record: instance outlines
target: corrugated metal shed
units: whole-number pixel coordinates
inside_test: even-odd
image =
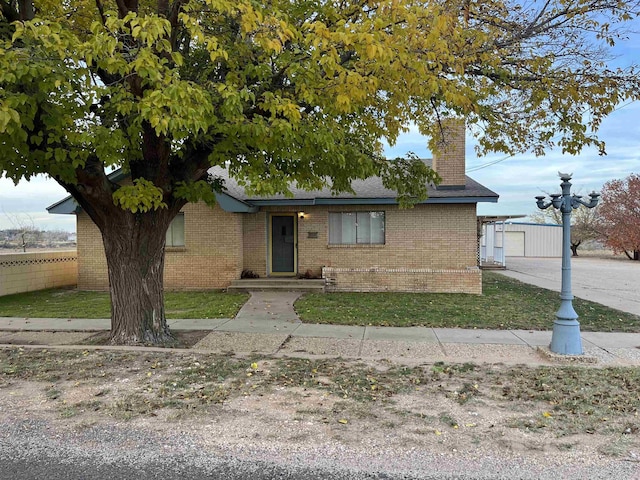
[[[496,232],[504,227],[505,237],[505,256],[544,257],[562,257],[562,226],[554,224],[540,224],[519,222],[496,224]]]
[[[480,251],[480,260],[482,268],[504,268],[506,264],[506,257],[562,257],[562,226],[554,224],[541,224],[509,221],[509,216],[502,217],[478,217],[481,226]]]

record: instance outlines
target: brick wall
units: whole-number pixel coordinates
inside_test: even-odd
[[[58,287],[76,285],[78,277],[77,258],[76,250],[71,251],[65,251],[34,253],[23,253],[0,255],[0,296]]]
[[[243,268],[248,269],[263,277],[267,275],[267,214],[263,211],[251,214],[244,214],[243,219]]]
[[[268,213],[289,213],[305,211],[305,219],[297,219],[298,229],[298,272],[302,274],[308,271],[316,275],[330,276],[329,290],[366,290],[431,291],[481,293],[481,274],[477,266],[477,252],[476,213],[474,204],[444,204],[440,205],[418,205],[411,209],[400,209],[396,206],[351,206],[345,207],[307,206],[298,209],[289,207],[269,207],[259,214],[245,216],[244,266],[263,276],[266,274],[265,259],[267,249],[266,234]],[[372,211],[385,211],[385,245],[328,245],[328,212],[355,211]]]
[[[185,248],[167,248],[165,259],[165,288],[173,290],[194,290],[226,288],[232,280],[240,278],[243,262],[242,230],[243,226],[242,214],[225,212],[217,204],[213,209],[201,202],[194,204],[187,204],[182,210],[185,216]]]
[[[212,209],[200,203],[185,206],[185,247],[167,248],[165,263],[165,288],[170,289],[207,289],[224,288],[233,280],[239,278],[242,269],[249,269],[263,277],[267,275],[267,222],[269,213],[290,213],[305,212],[305,219],[297,219],[298,237],[298,272],[302,274],[308,271],[318,276],[323,274],[328,278],[330,290],[391,291],[421,291],[481,293],[481,274],[477,267],[477,245],[475,204],[418,205],[412,209],[400,209],[396,206],[358,206],[340,207],[310,206],[297,208],[285,207],[269,207],[255,214],[236,214],[224,212],[217,206]],[[328,212],[385,210],[385,245],[328,245]],[[85,213],[78,215],[79,289],[103,290],[108,288],[107,271],[100,233]]]
[[[185,247],[166,247],[164,276],[165,288],[169,290],[200,290],[224,288],[233,280],[239,278],[243,261],[242,231],[243,225],[241,215],[223,211],[219,206],[211,208],[202,203],[186,205],[183,209],[185,221]],[[78,215],[77,224],[79,266],[78,288],[89,290],[108,290],[108,279],[106,261],[100,232],[87,215],[83,212]]]
[[[323,276],[327,282],[325,290],[330,292],[345,291],[378,292],[388,291],[411,292],[455,293],[482,294],[482,281],[481,272],[477,267],[461,270],[413,269],[401,268],[397,269],[373,268],[352,268],[354,269],[325,267],[323,271]]]
[[[442,180],[439,186],[463,186],[466,184],[465,171],[466,167],[465,156],[465,125],[464,121],[455,119],[446,119],[442,121],[444,137],[438,142],[439,150],[434,152],[432,165],[442,178]]]
[[[108,290],[108,278],[106,262],[101,233],[90,218],[84,211],[77,215],[76,223],[77,241],[78,263],[78,288],[82,290]]]

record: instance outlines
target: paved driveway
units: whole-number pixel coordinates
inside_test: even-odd
[[[585,257],[572,258],[572,287],[574,296],[592,301],[640,316],[640,262],[635,262],[619,259],[608,259]],[[539,258],[507,257],[507,270],[499,272],[527,283],[554,290],[559,292],[561,288],[561,258]]]

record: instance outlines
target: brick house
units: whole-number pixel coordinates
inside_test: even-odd
[[[428,186],[429,199],[410,209],[399,209],[395,192],[384,188],[378,177],[352,183],[355,194],[347,193],[332,196],[329,190],[310,192],[292,189],[293,196],[251,197],[221,168],[215,168],[212,173],[225,178],[226,193],[217,194],[218,204],[212,209],[203,203],[187,204],[168,230],[165,263],[165,288],[176,290],[201,290],[226,288],[247,269],[262,277],[309,275],[325,278],[327,291],[408,291],[481,293],[481,272],[478,266],[478,245],[476,207],[478,202],[497,202],[498,195],[465,175],[464,125],[460,124],[449,131],[451,137],[443,154],[433,159],[432,166],[444,180],[438,187]],[[69,197],[47,208],[50,213],[77,214],[78,284],[79,289],[103,290],[108,288],[107,269],[100,232],[89,217]],[[122,181],[124,176],[112,173],[112,181]]]

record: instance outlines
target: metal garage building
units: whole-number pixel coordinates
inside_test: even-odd
[[[480,242],[480,256],[483,263],[490,264],[505,265],[505,257],[562,257],[562,226],[554,224],[542,224],[519,222],[494,221],[482,223],[482,234]]]

